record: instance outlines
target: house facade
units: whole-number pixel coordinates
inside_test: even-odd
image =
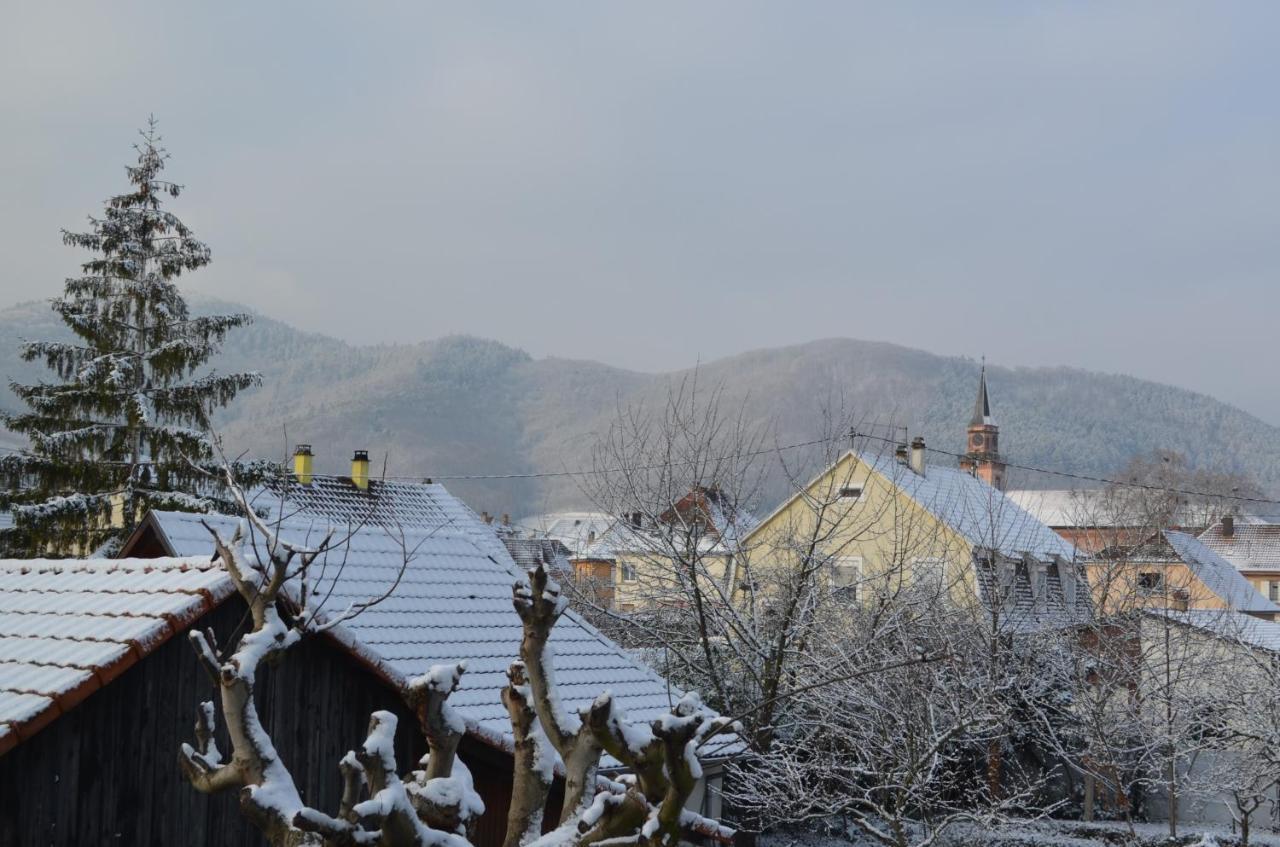
[[[1140,543],[1104,550],[1089,559],[1087,565],[1097,608],[1110,615],[1139,609],[1202,610],[1241,612],[1266,620],[1280,618],[1280,606],[1258,592],[1253,584],[1233,565],[1192,534],[1169,530],[1155,533]]]
[[[1248,516],[1225,516],[1210,526],[1198,536],[1201,543],[1235,567],[1264,598],[1280,604],[1280,524]]]
[[[608,602],[608,606],[625,613],[684,602],[687,595],[680,587],[682,580],[697,579],[727,589],[734,559],[739,553],[742,539],[759,521],[717,486],[696,486],[656,515],[637,511],[616,518],[603,533],[571,560],[577,583]]]

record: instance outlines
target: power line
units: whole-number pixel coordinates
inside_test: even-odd
[[[1132,481],[1125,481],[1033,466],[1006,461],[1002,459],[997,462],[1005,467],[1115,486],[1209,498],[1215,498],[1272,505],[1280,505],[1280,500],[1176,488]],[[925,451],[958,459],[968,458],[968,454],[954,452],[926,446]],[[852,436],[894,444],[901,444],[896,440],[853,431]]]
[[[451,474],[387,475],[370,478],[376,480],[420,482],[425,479],[447,481],[494,481],[597,476],[615,473],[658,470],[706,461],[710,462],[752,457],[829,443],[827,439],[817,439],[707,459],[654,464],[627,468],[588,469],[557,471],[479,474]],[[1280,499],[1274,499],[1179,488],[1132,481],[1127,481],[1000,460],[1005,467],[1064,478],[1106,485],[1195,497],[1214,498],[1241,502],[1280,506]],[[898,446],[902,443],[896,439],[854,431],[849,434],[853,438],[861,438]],[[968,458],[966,454],[925,446],[927,452],[958,459]],[[338,474],[312,473],[312,477],[326,479],[346,479]],[[0,451],[14,453],[27,452],[19,449],[0,447]]]

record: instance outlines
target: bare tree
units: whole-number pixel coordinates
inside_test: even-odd
[[[1099,788],[1108,794],[1114,811],[1131,824],[1147,794],[1161,796],[1171,836],[1175,836],[1182,816],[1181,796],[1199,792],[1212,774],[1198,762],[1210,743],[1203,730],[1208,715],[1221,706],[1221,690],[1210,682],[1222,679],[1223,641],[1199,638],[1176,616],[1188,607],[1228,622],[1234,614],[1209,592],[1178,554],[1164,533],[1174,525],[1205,520],[1222,504],[1208,499],[1191,505],[1183,494],[1166,490],[1163,485],[1190,484],[1185,464],[1176,457],[1159,456],[1130,463],[1135,485],[1084,491],[1073,499],[1073,524],[1091,529],[1088,569],[1096,616],[1080,628],[1073,643],[1073,714],[1077,735],[1067,755],[1086,780],[1084,817],[1093,819]],[[1199,474],[1202,486],[1211,475]]]
[[[983,511],[993,534],[977,546],[900,490],[917,471],[893,454],[893,446],[838,411],[820,415],[823,427],[801,456],[772,444],[714,389],[700,393],[692,378],[672,387],[661,409],[625,408],[599,448],[587,492],[597,507],[618,517],[597,554],[618,562],[617,609],[596,609],[596,618],[674,678],[710,693],[717,709],[740,718],[753,755],[732,768],[726,792],[747,828],[843,815],[890,844],[928,843],[957,819],[1008,812],[1035,792],[1014,763],[1002,764],[1020,729],[1010,716],[1032,708],[1025,665],[1012,661],[1008,640],[1026,610],[976,584],[984,560],[991,571],[1028,567],[991,553],[1009,547],[992,512],[1008,506],[999,494],[963,507]],[[759,529],[748,513],[766,462],[776,462],[796,494]],[[936,609],[966,621],[964,647],[948,646]],[[980,778],[971,786],[959,765],[962,755]],[[924,679],[937,698],[916,698],[916,683]],[[867,711],[854,722],[857,703]],[[1074,561],[1060,565],[1077,574]]]

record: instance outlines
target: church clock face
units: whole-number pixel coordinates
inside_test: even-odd
[[[974,433],[971,438],[971,443],[974,448],[980,448],[984,446],[985,442],[985,436],[980,433]]]

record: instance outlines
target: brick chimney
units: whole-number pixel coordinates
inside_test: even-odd
[[[297,444],[293,456],[294,476],[297,482],[303,485],[310,485],[313,478],[313,453],[309,444]]]
[[[1222,534],[1223,538],[1233,538],[1235,533],[1234,516],[1230,515],[1226,515],[1221,518]]]
[[[367,490],[369,483],[369,459],[367,450],[355,450],[353,456],[351,467],[351,479],[354,485],[363,490]]]

